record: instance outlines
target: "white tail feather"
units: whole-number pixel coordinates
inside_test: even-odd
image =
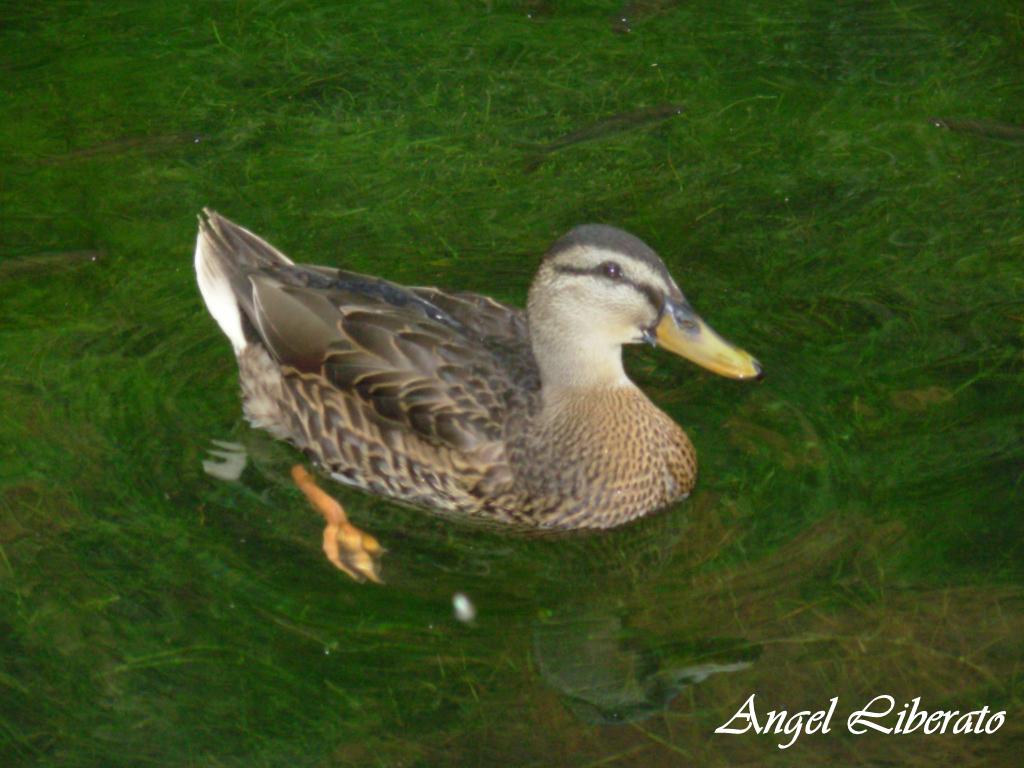
[[[240,354],[247,344],[242,326],[241,311],[232,289],[230,281],[224,273],[218,260],[210,251],[211,245],[207,240],[204,230],[200,228],[195,251],[195,265],[198,285],[205,303],[210,313],[230,340],[236,354]]]

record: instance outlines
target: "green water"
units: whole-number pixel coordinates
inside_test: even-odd
[[[4,4],[0,14],[0,756],[2,765],[338,766],[1015,765],[1023,743],[1021,665],[1024,642],[1024,147],[1011,130],[950,130],[933,119],[1024,126],[1024,16],[1017,2],[959,0],[435,3],[167,2]],[[206,204],[260,233],[296,258],[523,301],[540,252],[571,225],[596,220],[629,228],[657,249],[706,320],[762,360],[769,376],[759,385],[725,381],[656,350],[629,350],[627,367],[652,398],[687,428],[702,458],[699,489],[692,499],[642,524],[603,536],[537,542],[469,528],[335,487],[354,519],[384,542],[386,588],[355,584],[330,567],[319,550],[321,522],[286,478],[297,456],[242,422],[231,349],[200,302],[191,265],[196,213]],[[850,735],[844,718],[883,692],[932,710],[1006,709],[1006,722],[995,735]],[[819,709],[840,698],[831,734],[805,736],[784,752],[771,735],[713,735],[753,691],[761,709]],[[238,483],[216,481],[201,470],[213,439],[245,443],[253,460]],[[642,125],[604,119],[679,103],[684,114]],[[460,590],[477,605],[475,624],[456,622],[450,600]],[[596,130],[538,160],[530,153],[591,125]],[[705,664],[740,667],[694,683],[684,672]]]

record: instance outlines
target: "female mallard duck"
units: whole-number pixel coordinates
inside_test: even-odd
[[[688,495],[697,475],[696,453],[686,434],[633,384],[622,368],[621,346],[641,342],[656,344],[732,379],[759,377],[762,369],[749,354],[725,342],[695,314],[657,254],[635,236],[604,225],[579,225],[546,252],[530,290],[526,312],[480,295],[401,286],[381,279],[334,268],[296,264],[265,241],[208,209],[200,219],[195,261],[199,287],[208,309],[232,343],[239,367],[245,414],[250,422],[303,449],[341,483],[418,506],[536,529],[607,529],[640,517]],[[298,466],[292,474],[327,521],[323,548],[333,563],[354,577],[378,580],[379,544],[349,524],[341,508]]]

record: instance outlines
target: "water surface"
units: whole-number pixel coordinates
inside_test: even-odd
[[[5,765],[435,766],[1012,765],[1019,759],[1024,579],[1024,365],[1024,147],[977,131],[940,129],[934,117],[970,126],[1024,125],[1021,10],[1016,2],[709,2],[211,3],[172,1],[7,6],[0,29],[0,452],[0,760]],[[761,359],[769,376],[758,386],[722,380],[653,349],[629,350],[627,366],[640,385],[690,432],[702,459],[699,492],[664,514],[609,535],[536,541],[456,525],[341,489],[351,515],[386,545],[385,588],[354,584],[329,566],[319,550],[320,522],[287,480],[297,455],[242,423],[231,349],[201,305],[191,266],[196,214],[205,204],[259,232],[296,258],[522,301],[541,252],[571,225],[596,220],[629,228],[657,249],[706,320]],[[1007,709],[1006,723],[994,736],[849,735],[844,717],[880,693],[935,709]],[[833,733],[806,737],[784,752],[771,737],[713,735],[753,691],[769,709],[817,709],[840,697]],[[529,173],[527,148],[670,103],[681,116],[561,146]],[[219,482],[201,470],[214,439],[244,443],[251,461],[238,483]],[[451,596],[464,592],[478,609],[472,625],[454,619]]]

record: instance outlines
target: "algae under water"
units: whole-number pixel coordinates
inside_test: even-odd
[[[0,761],[4,765],[674,766],[679,765],[1016,765],[1022,737],[1020,668],[1024,639],[1024,149],[972,129],[1024,125],[1020,4],[1001,1],[570,3],[83,2],[69,1],[0,10],[0,402]],[[414,283],[480,292],[520,305],[542,249],[573,225],[594,220],[625,227],[654,246],[707,319],[762,360],[769,377],[757,387],[722,380],[657,351],[630,349],[626,366],[645,391],[689,431],[701,457],[701,479],[693,498],[646,521],[605,535],[535,541],[455,524],[335,487],[354,520],[388,546],[385,588],[353,584],[322,559],[318,521],[287,477],[297,454],[242,423],[232,352],[200,303],[191,263],[196,213],[206,204],[264,234],[294,257]],[[816,709],[838,695],[841,718],[880,693],[938,710],[1006,709],[1006,722],[994,735],[852,735],[840,726],[780,751],[771,736],[713,734],[755,690],[766,709]],[[685,116],[571,145],[525,173],[522,146],[661,104],[685,105]],[[216,481],[201,469],[215,441],[244,444],[251,461],[237,482]],[[477,610],[472,624],[452,616],[452,595],[465,593]],[[936,114],[970,129],[936,130]]]

